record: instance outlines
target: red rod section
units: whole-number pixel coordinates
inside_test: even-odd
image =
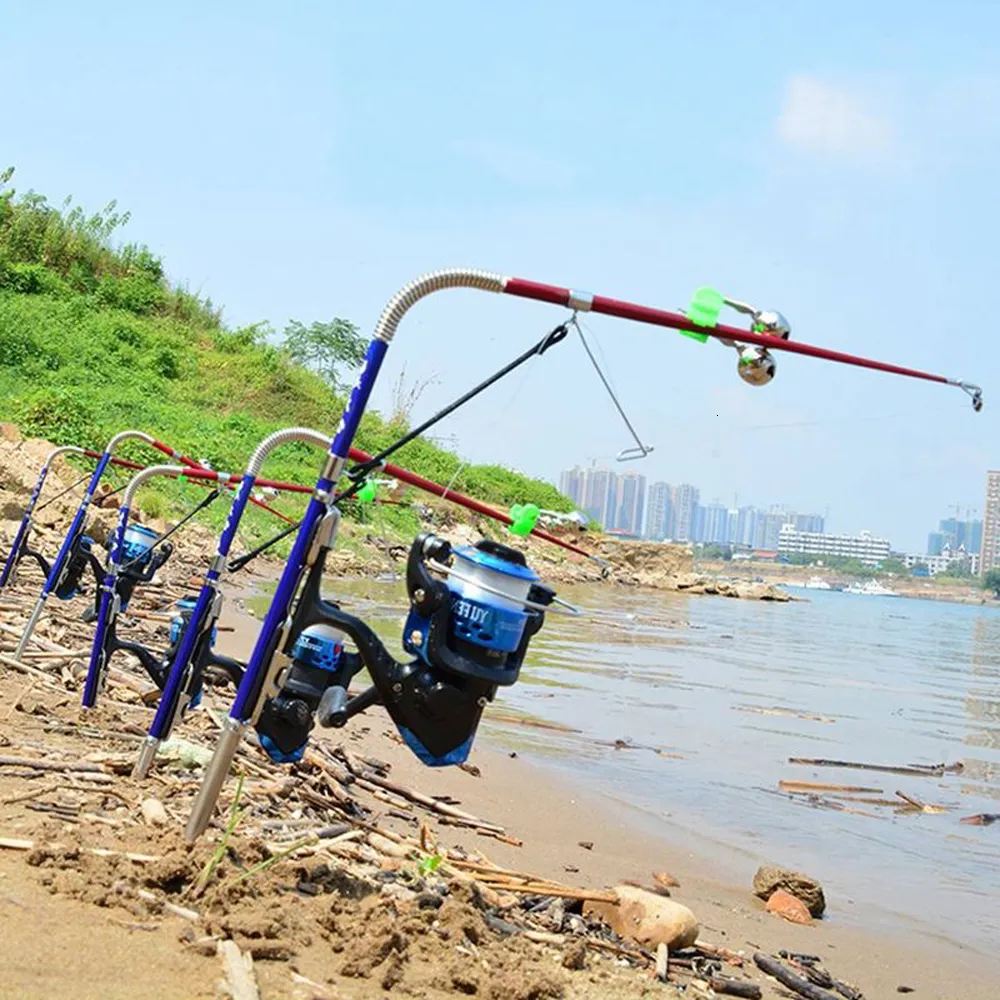
[[[444,487],[415,473],[390,463],[385,463],[382,467],[387,475],[438,497],[446,499],[475,512],[509,525],[513,522],[509,515],[461,493]],[[532,529],[531,534],[579,555],[589,558],[593,558],[592,554],[541,529]],[[363,463],[369,461],[372,456],[356,448],[349,448],[349,456],[352,461]]]
[[[680,314],[628,302],[594,295],[590,311],[637,322],[665,327],[763,347],[773,350],[782,350],[816,358],[944,384],[953,384],[951,380],[945,377],[794,341],[720,324],[712,328],[698,326]],[[510,278],[505,281],[504,292],[515,296],[570,307],[571,290],[518,278]]]
[[[314,491],[312,487],[286,482],[259,478],[254,481],[257,486],[298,493],[310,494]],[[221,474],[214,470],[205,469],[200,466],[194,466],[182,474],[190,479],[214,481],[218,479]],[[113,457],[111,463],[132,470],[141,470],[148,467],[129,460]],[[243,475],[234,475],[229,478],[227,485],[234,487],[243,479]],[[84,455],[93,458],[101,458],[101,453],[84,448]],[[177,474],[172,474],[166,478],[176,478]]]
[[[155,439],[151,442],[153,447],[173,458],[192,470],[205,468],[200,463],[178,452],[161,441]],[[288,523],[294,523],[293,520],[262,501],[251,497],[251,502]]]

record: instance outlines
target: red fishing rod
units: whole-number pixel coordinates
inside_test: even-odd
[[[387,462],[378,466],[389,476],[437,497],[448,500],[471,511],[493,519],[510,526],[514,521],[510,515],[462,493],[446,487],[395,464]],[[530,534],[589,559],[598,558],[585,550],[539,528],[533,528]],[[349,451],[349,459],[363,465],[372,461],[372,455],[353,447]]]
[[[152,446],[173,458],[191,470],[205,468],[195,461],[180,454],[161,442],[153,441]],[[251,502],[289,524],[295,523],[293,519],[256,498],[251,497]],[[287,483],[273,486],[269,480],[266,484],[262,480],[259,485],[266,485],[272,488],[296,492],[311,493],[311,488]],[[121,467],[136,470],[145,468],[142,464],[112,456],[110,463]],[[93,458],[100,458],[100,453],[89,449],[84,449],[83,454]],[[203,479],[203,477],[193,477],[192,478]]]

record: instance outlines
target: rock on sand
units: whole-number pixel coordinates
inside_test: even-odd
[[[822,916],[825,910],[825,899],[822,887],[818,881],[804,874],[772,866],[761,866],[753,877],[753,892],[762,899],[769,900],[776,890],[781,889],[800,900],[804,903],[812,917],[818,918]]]
[[[698,920],[689,908],[673,900],[640,888],[620,884],[613,890],[618,898],[618,903],[589,902],[584,905],[584,916],[600,918],[622,937],[653,949],[662,942],[671,950],[692,946],[697,939],[699,931]]]

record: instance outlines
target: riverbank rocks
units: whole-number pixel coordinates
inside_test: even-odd
[[[662,942],[671,950],[691,947],[698,938],[699,924],[693,912],[686,906],[647,890],[626,885],[618,885],[613,890],[618,899],[618,903],[588,902],[584,905],[584,916],[599,918],[620,936],[652,949]]]
[[[800,924],[812,924],[812,918],[807,907],[801,900],[782,889],[777,889],[771,894],[766,903],[766,910],[790,922]]]
[[[822,887],[818,881],[807,875],[789,870],[771,866],[761,866],[753,877],[753,892],[762,899],[769,900],[776,890],[781,889],[800,900],[804,903],[810,915],[816,918],[821,918],[825,910],[825,899]]]

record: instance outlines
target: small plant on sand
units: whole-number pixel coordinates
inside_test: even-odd
[[[192,887],[190,894],[192,898],[198,898],[203,892],[225,855],[230,838],[249,809],[240,809],[239,805],[242,793],[244,777],[241,773],[238,779],[235,795],[231,806],[229,821],[215,851],[206,863]]]

